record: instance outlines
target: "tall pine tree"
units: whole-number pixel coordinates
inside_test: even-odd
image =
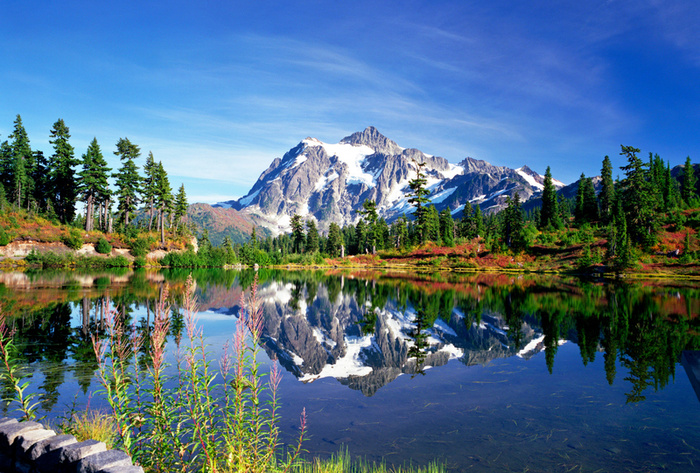
[[[542,230],[550,226],[554,229],[559,229],[562,225],[559,215],[558,201],[556,191],[552,181],[552,177],[550,167],[548,166],[545,173],[543,190],[542,195],[542,206],[540,214],[539,228]]]
[[[602,164],[601,175],[601,190],[599,196],[598,195],[599,200],[600,216],[604,224],[608,224],[613,219],[613,207],[615,199],[615,191],[614,182],[612,176],[612,165],[609,156],[605,156]]]
[[[117,144],[117,150],[113,153],[120,158],[122,165],[120,169],[113,176],[116,180],[118,221],[125,226],[128,226],[137,207],[142,178],[139,174],[134,160],[140,157],[140,149],[137,145],[133,144],[126,138],[120,138]]]
[[[309,218],[306,222],[306,226],[307,232],[306,231],[305,253],[316,253],[319,249],[319,237],[318,230],[316,226],[316,222],[313,218]]]
[[[52,200],[56,214],[61,222],[66,223],[72,222],[75,216],[75,210],[77,195],[77,190],[74,167],[80,162],[74,157],[74,148],[68,141],[70,137],[69,129],[62,119],[58,119],[53,125],[50,142],[54,148],[54,152],[49,161],[50,186],[52,193]]]
[[[175,198],[175,221],[174,225],[179,229],[180,229],[184,219],[187,214],[188,204],[187,198],[184,185],[182,183]]]
[[[440,234],[442,239],[442,243],[446,246],[454,247],[455,241],[455,224],[451,212],[449,208],[446,208],[441,211],[439,215],[440,229]]]
[[[429,201],[427,196],[431,193],[427,189],[427,178],[423,171],[426,162],[418,162],[413,160],[417,173],[416,178],[409,181],[408,203],[415,207],[416,231],[419,243],[423,243],[428,239],[427,230],[427,214],[425,206]]]
[[[695,174],[695,170],[692,164],[689,156],[687,156],[684,166],[681,188],[681,197],[687,206],[692,206],[697,198],[696,191],[696,186],[697,180]]]
[[[82,170],[78,175],[78,189],[80,194],[80,198],[85,202],[85,230],[90,231],[94,229],[95,211],[96,207],[99,213],[100,206],[108,197],[110,193],[108,179],[111,170],[103,156],[99,145],[96,138],[93,138],[85,153],[82,157]]]
[[[621,146],[621,155],[627,156],[628,164],[620,168],[627,175],[621,184],[621,200],[627,220],[627,232],[633,242],[642,245],[647,248],[654,244],[656,238],[657,224],[656,206],[660,203],[654,201],[654,193],[650,187],[650,183],[647,178],[646,166],[637,155],[640,150],[631,146]]]
[[[161,237],[161,244],[165,245],[165,233],[166,211],[172,215],[173,195],[167,174],[161,162],[158,162],[155,166],[155,199],[154,203],[158,210],[159,214],[159,226]]]
[[[336,257],[340,255],[343,242],[340,228],[338,224],[332,221],[329,226],[328,236],[327,241],[326,248],[326,252],[331,256]]]
[[[294,214],[291,219],[292,236],[293,244],[293,253],[302,253],[304,249],[305,245],[306,238],[304,232],[304,225],[302,221],[302,217],[298,214]]]
[[[157,187],[157,177],[158,167],[154,160],[153,153],[149,152],[144,165],[144,176],[142,192],[142,199],[146,207],[149,217],[149,222],[148,226],[149,230],[151,232],[154,215],[155,215]]]
[[[28,136],[20,115],[18,114],[15,120],[13,133],[8,136],[11,140],[9,162],[7,168],[7,177],[6,190],[18,207],[22,207],[22,204],[28,201],[33,186],[30,177],[32,169],[33,155]]]
[[[507,206],[504,212],[502,234],[505,244],[511,249],[516,252],[523,250],[526,245],[524,219],[519,194],[516,192],[513,198],[507,197]]]

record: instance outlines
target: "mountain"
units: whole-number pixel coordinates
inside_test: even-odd
[[[505,206],[507,197],[519,193],[521,200],[526,201],[541,191],[544,178],[526,166],[516,169],[496,166],[468,157],[455,166],[443,158],[424,153],[418,149],[404,148],[383,135],[373,126],[342,139],[338,144],[328,144],[311,137],[306,138],[280,158],[276,158],[244,197],[215,205],[219,207],[229,207],[259,218],[261,223],[275,233],[288,231],[291,217],[295,214],[316,219],[323,230],[332,222],[343,225],[356,222],[359,218],[356,212],[367,198],[374,200],[381,216],[390,222],[404,214],[409,215],[414,211],[407,201],[408,182],[416,177],[417,162],[424,162],[430,201],[440,210],[448,208],[458,217],[466,203],[479,204],[485,213],[497,211]],[[563,187],[557,180],[554,186]]]
[[[199,203],[189,205],[187,215],[188,221],[196,226],[198,233],[205,229],[208,231],[210,241],[217,246],[223,242],[224,237],[228,236],[233,243],[244,243],[249,240],[250,236],[254,227],[261,226],[260,219],[253,215],[230,208],[216,207],[207,204]],[[263,237],[267,236],[269,231],[264,230],[264,225],[262,231],[258,236]]]

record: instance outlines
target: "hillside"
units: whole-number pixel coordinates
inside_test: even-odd
[[[227,235],[233,243],[244,243],[249,240],[254,227],[258,227],[259,218],[232,208],[214,207],[208,204],[200,203],[189,205],[187,216],[188,220],[196,227],[198,233],[205,229],[208,231],[210,241],[217,246],[221,244]],[[263,228],[256,228],[259,237],[264,237],[270,233]]]

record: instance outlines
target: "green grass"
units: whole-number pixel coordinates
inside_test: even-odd
[[[384,462],[369,462],[360,458],[352,459],[347,450],[342,450],[337,454],[333,455],[328,459],[320,459],[316,458],[297,467],[294,471],[297,473],[444,473],[447,471],[444,466],[434,462],[425,467],[417,467],[412,465],[395,467],[389,466]]]

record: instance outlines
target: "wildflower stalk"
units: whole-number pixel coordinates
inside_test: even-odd
[[[165,353],[169,328],[167,290],[156,307],[153,329],[150,334],[147,369],[141,373],[137,355],[143,342],[132,330],[131,338],[126,337],[118,319],[108,310],[107,340],[92,338],[99,362],[98,375],[113,413],[121,446],[147,470],[156,472],[197,471],[216,473],[233,472],[255,473],[288,471],[298,460],[306,431],[306,417],[303,411],[299,440],[284,462],[278,464],[279,436],[277,405],[277,391],[281,376],[278,366],[274,365],[266,383],[257,360],[263,327],[262,307],[257,295],[257,279],[248,297],[242,297],[243,310],[232,340],[230,354],[227,343],[217,372],[213,372],[202,330],[195,324],[196,304],[191,276],[184,296],[183,305],[187,342],[181,351],[178,337],[174,366],[176,373],[169,376]],[[130,347],[133,361],[129,368],[125,362]]]
[[[36,418],[36,411],[38,402],[33,402],[36,395],[26,393],[29,383],[28,379],[31,375],[27,376],[22,368],[17,355],[17,349],[14,344],[12,337],[13,333],[6,324],[4,313],[0,307],[0,355],[2,358],[2,367],[0,370],[0,381],[9,385],[13,392],[13,396],[3,400],[8,404],[15,403],[19,404],[17,410],[21,412],[24,420],[32,420]]]

